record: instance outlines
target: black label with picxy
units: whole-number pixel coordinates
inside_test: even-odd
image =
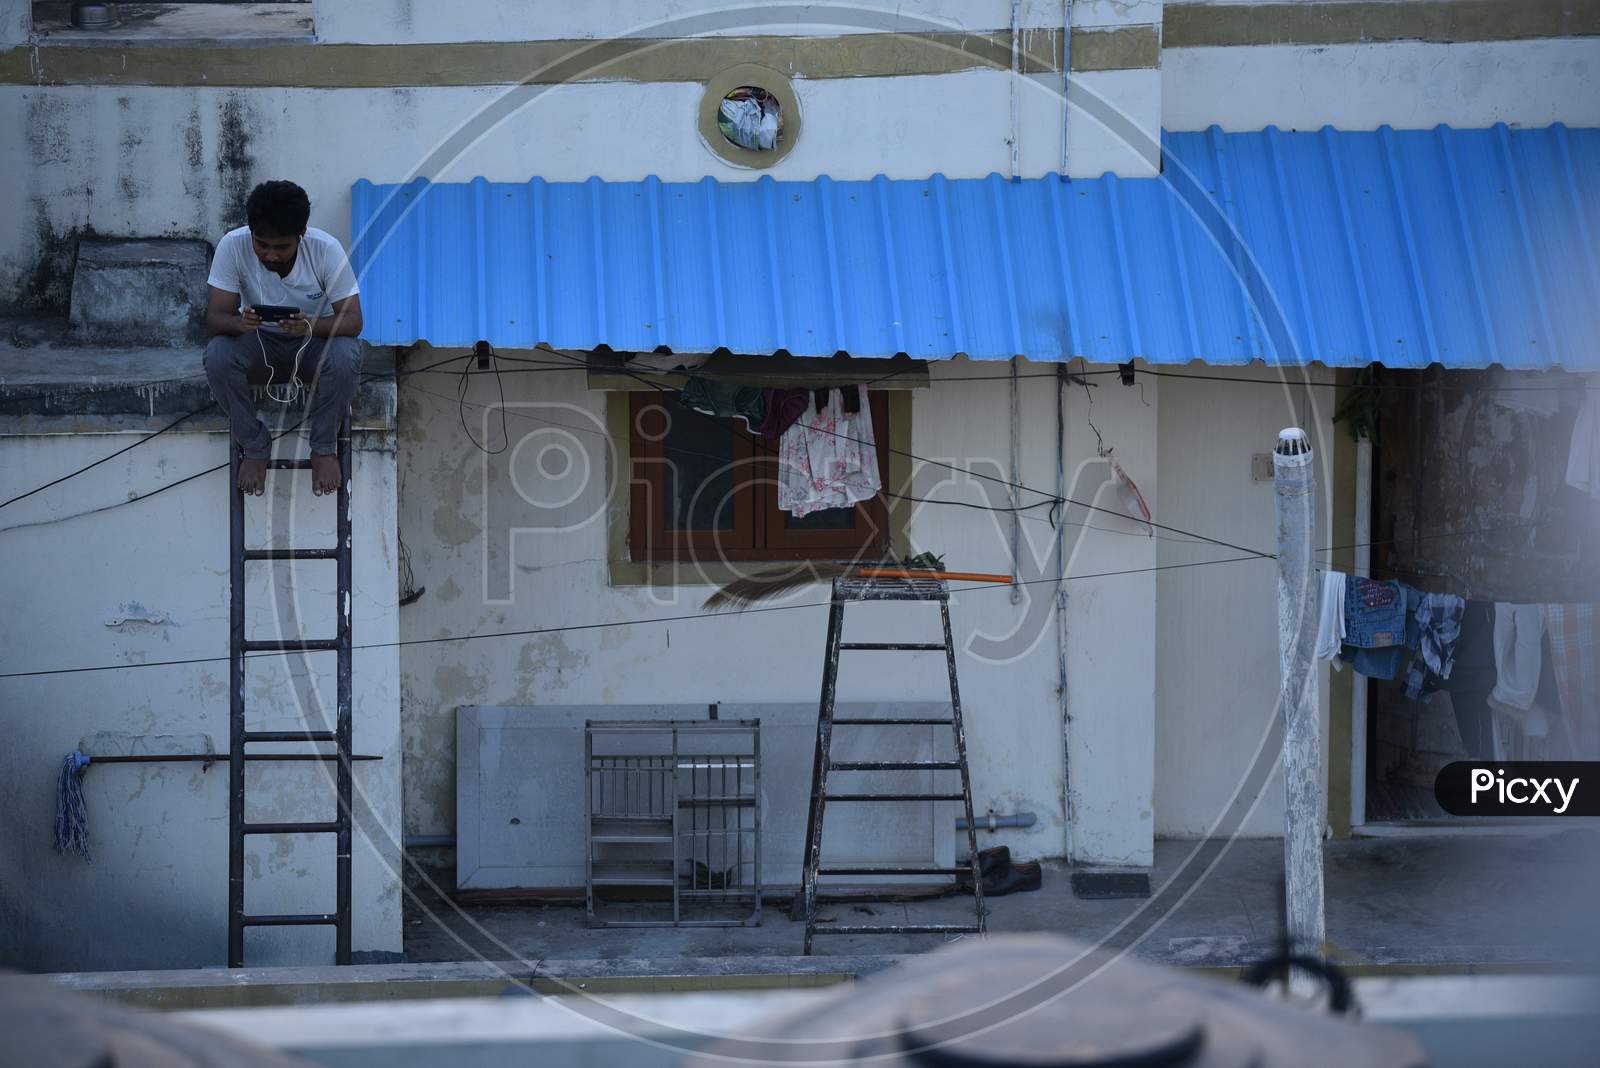
[[[1537,762],[1491,761],[1458,761],[1443,767],[1435,780],[1435,796],[1445,812],[1458,816],[1575,817],[1600,817],[1600,762],[1557,761]]]

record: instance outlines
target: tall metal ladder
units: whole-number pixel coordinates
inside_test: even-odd
[[[244,967],[244,928],[255,926],[332,926],[336,928],[336,964],[351,964],[352,742],[352,584],[350,483],[353,475],[349,417],[341,425],[337,445],[342,478],[337,492],[336,545],[325,549],[247,548],[245,544],[245,500],[237,482],[242,453],[236,441],[231,448],[230,481],[231,504],[230,735],[228,967]],[[246,915],[245,908],[245,840],[248,835],[327,834],[336,835],[336,905],[333,913]],[[292,560],[335,560],[337,569],[336,637],[329,639],[246,640],[245,634],[245,564],[250,561],[288,561]],[[337,654],[337,717],[334,731],[248,731],[245,708],[245,658],[252,653],[298,653],[334,650]],[[316,753],[312,757],[337,762],[337,812],[333,821],[253,823],[245,822],[245,779],[246,747],[252,743],[336,743],[333,753]],[[311,460],[269,460],[269,470],[309,470]]]
[[[892,579],[846,576],[834,579],[827,632],[804,862],[801,900],[806,923],[804,954],[811,955],[814,936],[821,934],[984,934],[986,924],[967,757],[946,583],[934,578]],[[828,802],[958,801],[964,805],[968,842],[968,867],[906,866],[822,866],[821,855],[825,807]],[[818,925],[816,904],[819,876],[888,876],[957,875],[970,869],[975,910],[974,924],[870,925]],[[947,664],[952,718],[839,718],[835,717],[837,672],[840,651],[905,652],[944,651]],[[942,725],[952,728],[957,759],[832,761],[830,747],[834,727],[919,727]],[[944,641],[936,643],[842,642],[845,606],[851,602],[930,601],[939,603]],[[829,793],[828,778],[832,771],[876,772],[909,770],[960,772],[961,792],[865,793]]]

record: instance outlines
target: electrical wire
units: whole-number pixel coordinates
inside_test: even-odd
[[[189,412],[156,431],[140,438],[130,444],[84,466],[0,503],[1,509],[68,480],[126,453],[137,447],[146,443],[173,429],[189,419],[215,406],[214,401]]]
[[[11,531],[52,525],[79,518],[111,511],[150,498],[187,483],[229,467],[231,460],[194,473],[170,483],[165,483],[146,493],[132,496],[106,505],[76,513],[0,528],[0,534]],[[273,437],[274,442],[296,431],[303,422],[303,418]],[[63,480],[81,473],[85,468],[65,476]],[[145,438],[133,444],[139,445],[149,438]]]
[[[997,483],[1008,488],[1017,489],[1039,495],[1045,499],[1032,505],[1012,507],[1002,507],[928,498],[917,498],[885,491],[885,495],[922,503],[940,505],[944,504],[1003,512],[1022,513],[1037,507],[1049,505],[1052,511],[1052,526],[1055,521],[1053,517],[1056,509],[1062,505],[1070,503],[1126,519],[1149,527],[1153,530],[1160,529],[1182,537],[1162,539],[1171,541],[1215,544],[1220,546],[1273,559],[1274,554],[1266,553],[1187,530],[1147,520],[1143,517],[1101,508],[1094,505],[1070,498],[1063,499],[1039,489],[920,456],[916,454],[883,445],[884,450],[921,462]],[[513,362],[539,365],[537,370],[570,371],[599,369],[621,373],[661,393],[672,393],[670,389],[641,377],[640,371],[608,365],[597,367],[588,360],[581,357],[569,356],[556,350],[547,350],[561,358],[562,362],[548,361],[535,361],[524,358],[495,355],[494,360],[505,359]],[[509,447],[509,438],[506,431],[503,378],[497,361],[495,368],[501,403],[503,445],[499,448],[491,450],[479,443],[466,425],[463,406],[474,403],[465,400],[469,368],[463,367],[458,380],[458,401],[460,417],[464,432],[475,447],[490,455],[500,454]],[[183,417],[175,423],[156,432],[103,459],[3,503],[2,507],[71,478],[166,432],[176,425],[211,406],[207,406]],[[445,358],[420,368],[398,369],[392,374],[374,374],[363,376],[365,380],[394,379],[409,375],[434,372],[448,364],[476,358],[474,353],[464,353]],[[1163,377],[1187,378],[1208,381],[1230,381],[1257,384],[1297,384],[1293,383],[1274,383],[1269,380],[1219,376],[1186,374],[1179,372],[1170,372],[1139,369],[1135,373]],[[57,522],[84,515],[93,514],[152,496],[166,488],[170,488],[219,469],[223,464],[160,488],[148,494],[136,496],[109,506],[44,522]],[[1090,384],[1087,380],[1089,375],[1121,374],[1120,368],[1101,371],[1089,371],[1084,358],[1078,357],[1082,365],[1073,377],[1084,387],[1091,406],[1093,402],[1092,394],[1088,392]],[[898,367],[865,384],[866,388],[908,372],[912,367]],[[710,420],[731,434],[737,435],[743,433],[730,424],[705,413],[694,412],[699,416]],[[1008,381],[1007,376],[975,376],[970,378],[940,378],[941,382],[961,380],[996,381]],[[1512,387],[1477,387],[1482,389],[1535,390],[1547,390],[1560,387]],[[656,373],[687,375],[694,377],[704,377],[693,371],[669,371]],[[1131,533],[1087,524],[1080,524],[1091,528],[1117,534]],[[1057,372],[1020,375],[1016,377],[1057,377]],[[1104,452],[1103,437],[1090,418],[1090,424]],[[153,385],[178,381],[186,381],[190,379],[167,379],[153,381],[143,385]],[[14,529],[42,524],[20,524],[15,527],[0,528],[0,533]],[[1339,385],[1335,383],[1304,382],[1298,384],[1313,385]],[[847,440],[852,440],[846,435],[831,431],[824,431]],[[300,353],[309,344],[310,336],[309,330],[306,342],[301,345]],[[38,394],[33,396],[62,395],[54,391],[48,394]],[[1426,384],[1418,388],[1438,388],[1433,384]],[[754,442],[754,436],[744,434],[749,441]],[[296,369],[299,362],[299,351],[296,355]],[[78,392],[99,392],[99,390],[84,390]],[[532,373],[536,368],[529,368],[525,373]],[[0,398],[14,400],[19,398],[15,396],[8,398]],[[674,450],[687,453],[688,450]],[[1378,388],[1390,388],[1386,385]],[[1371,388],[1366,385],[1359,388]],[[516,368],[510,373],[517,373]],[[575,430],[584,429],[571,427]],[[263,345],[263,359],[265,354]]]
[[[310,320],[304,320],[308,324],[303,340],[295,352],[288,382],[276,387],[280,392],[274,392],[274,379],[276,370],[268,356],[262,332],[259,327],[254,331],[264,366],[269,378],[263,390],[269,398],[282,405],[291,405],[298,399],[305,387],[299,375],[301,360],[312,339],[312,328]]]
[[[1134,530],[1122,530],[1087,522],[1054,519],[1027,514],[1033,510],[1046,507],[1055,508],[1064,502],[1053,500],[1042,500],[1016,508],[1020,518],[1054,527],[1061,524],[1121,536],[1156,539],[1176,544],[1193,545],[1209,544],[1204,538],[1177,537]],[[959,507],[990,512],[1011,513],[1011,507],[948,499],[929,498],[882,489],[884,496],[913,503]],[[608,443],[613,439],[609,433],[570,423],[561,422],[511,408],[506,410],[511,417],[592,436]],[[707,459],[726,464],[730,462],[726,455],[712,454],[663,442],[660,447],[666,453]],[[410,389],[417,393],[449,402],[455,398],[413,384]],[[490,406],[466,400],[467,407],[486,408]]]
[[[491,449],[479,443],[468,426],[465,418],[466,400],[472,368],[471,364],[463,365],[459,375],[457,392],[458,416],[463,430],[471,444],[486,455],[498,455],[506,451],[510,446],[509,432],[506,421],[506,408],[503,382],[495,355],[491,352],[489,359],[496,378],[500,402],[498,408],[501,417],[502,443],[498,448]]]
[[[1190,373],[1136,366],[1135,376],[1258,385],[1357,390],[1374,388],[1398,392],[1437,390],[1491,392],[1568,392],[1600,390],[1600,384],[1577,382],[1561,386],[1428,383],[1415,384],[1385,383],[1376,387],[1370,384],[1274,379]],[[30,393],[0,393],[0,405],[121,390],[138,390],[194,381],[205,378],[203,372],[187,376],[78,388],[49,389]],[[530,365],[530,370],[508,369],[502,373],[537,373],[532,367],[571,372],[584,369],[605,372],[619,372],[617,365],[588,363],[576,367],[569,358],[564,361],[541,360],[496,353],[499,360]],[[377,378],[390,379],[425,373],[437,373],[442,365],[474,357],[470,352],[440,360],[429,366],[371,376]],[[941,375],[930,378],[930,384],[961,382],[1007,382],[1008,375]],[[632,375],[708,377],[696,371],[642,368],[628,368]],[[924,369],[928,363],[948,362],[937,359],[895,369],[876,381],[880,382]],[[1088,378],[1122,374],[1118,368],[1073,371],[1074,378]],[[1018,379],[1054,378],[1054,371],[1018,373]],[[1385,368],[1389,371],[1422,373],[1429,368]],[[1481,367],[1445,370],[1488,370]],[[1330,367],[1326,370],[1344,370],[1349,368]],[[1087,361],[1081,355],[1073,360]],[[1570,372],[1576,377],[1583,372]]]
[[[813,601],[789,605],[776,605],[717,612],[686,613],[672,616],[458,635],[448,635],[353,646],[354,650],[380,650],[425,645],[591,631],[613,628],[825,607],[830,601]],[[1176,563],[1021,581],[1016,586],[1057,585],[1066,582],[1125,576],[1263,560],[1269,558],[1258,554],[1218,559]],[[229,662],[228,656],[110,664],[16,672],[0,672],[0,679],[39,677],[136,668],[181,666]],[[1011,590],[1013,583],[979,584],[962,588],[957,594],[998,589]],[[1465,531],[1434,535],[1430,537],[1463,536],[1477,531]],[[265,652],[246,656],[280,656],[285,654]]]
[[[827,607],[831,601],[812,601],[790,605],[773,605],[714,612],[685,613],[671,616],[457,635],[447,635],[352,646],[355,651],[392,649],[415,646],[507,638],[534,637],[553,634],[586,632],[606,629]],[[230,662],[229,655],[157,661],[147,661],[16,672],[0,672],[0,679],[40,677],[125,669],[182,666]],[[1258,554],[1213,560],[1188,562],[1022,581],[1015,585],[1028,586],[1144,574],[1172,570],[1262,560]],[[1013,583],[980,583],[960,589],[957,594],[999,589],[1010,590]],[[284,656],[281,652],[246,653],[246,659]]]
[[[1274,554],[1264,553],[1246,546],[1236,544],[1112,509],[1100,508],[1091,502],[1084,502],[1070,497],[1058,498],[1052,493],[999,477],[982,473],[884,445],[877,450],[907,457],[918,462],[1038,495],[1047,499],[1042,503],[1059,504],[1074,504],[1110,515],[1140,523],[1153,529],[1163,530],[1222,547],[1267,558],[1275,558]],[[713,423],[732,435],[743,436],[752,443],[757,442],[755,437],[741,431],[731,423],[693,409],[685,409]],[[623,370],[619,372],[668,395],[674,391],[664,386],[651,382]],[[854,438],[847,434],[818,428],[818,432],[859,444],[867,444],[866,440]]]

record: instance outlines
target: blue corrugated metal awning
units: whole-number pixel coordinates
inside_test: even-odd
[[[360,276],[369,341],[558,348],[825,355],[1060,359],[1296,363],[1537,367],[1600,368],[1600,131],[1551,128],[1351,132],[1167,133],[1161,179],[984,179],[756,181],[523,183],[355,183],[352,255]]]

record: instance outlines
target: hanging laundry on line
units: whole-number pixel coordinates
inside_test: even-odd
[[[1496,757],[1498,748],[1491,721],[1513,722],[1526,738],[1544,738],[1560,721],[1575,759],[1600,759],[1600,604],[1523,604],[1468,602],[1453,594],[1424,593],[1400,582],[1347,576],[1332,570],[1323,573],[1317,644],[1318,658],[1348,662],[1364,677],[1395,680],[1405,666],[1405,696],[1415,699],[1442,690],[1450,693],[1464,745],[1477,759]],[[1538,704],[1544,641],[1547,633],[1560,703],[1559,709]]]
[[[883,488],[870,411],[863,386],[852,386],[828,391],[818,410],[808,411],[783,433],[779,443],[778,507],[800,518],[822,509],[849,507],[874,496]],[[849,406],[840,394],[851,394]]]

